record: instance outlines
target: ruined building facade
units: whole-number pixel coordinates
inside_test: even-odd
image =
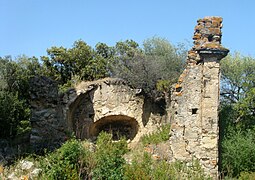
[[[221,36],[222,18],[218,17],[207,17],[197,21],[198,23],[195,28],[195,32],[193,37],[194,45],[188,53],[187,63],[187,67],[181,75],[175,88],[175,91],[172,95],[172,110],[173,116],[171,123],[171,130],[170,145],[173,160],[189,161],[193,159],[198,159],[205,170],[208,173],[217,178],[218,168],[218,156],[219,122],[218,112],[219,114],[220,72],[220,60],[228,54],[229,50],[221,46]]]
[[[144,97],[139,89],[133,89],[126,84],[123,80],[109,78],[91,82],[83,82],[75,88],[59,95],[56,83],[43,77],[35,78],[31,81],[32,130],[30,141],[33,146],[39,148],[42,146],[54,146],[63,142],[66,138],[68,133],[74,133],[75,136],[82,139],[94,139],[102,130],[114,133],[112,134],[117,140],[119,136],[125,135],[130,142],[137,142],[141,136],[154,130],[162,122],[171,122],[171,133],[169,149],[171,153],[171,160],[191,161],[193,159],[198,159],[205,171],[212,176],[217,177],[218,167],[218,145],[219,133],[218,120],[220,71],[219,61],[228,54],[228,50],[221,46],[221,36],[222,18],[218,17],[207,17],[198,21],[193,38],[194,40],[194,45],[188,53],[187,64],[186,68],[180,77],[171,96],[171,102],[168,107],[163,108],[162,104],[154,104]]]
[[[156,129],[161,123],[166,121],[167,118],[165,108],[152,102],[143,96],[140,89],[134,89],[127,85],[127,83],[121,79],[111,78],[107,78],[90,82],[84,82],[62,94],[58,96],[56,83],[44,77],[35,77],[32,81],[33,85],[31,91],[32,103],[31,101],[32,111],[32,119],[31,117],[32,131],[30,141],[32,146],[36,149],[43,149],[44,147],[53,148],[61,144],[69,136],[73,134],[80,139],[89,139],[94,140],[101,131],[105,131],[113,134],[113,139],[116,140],[123,136],[132,143],[138,142],[141,136],[149,133]]]

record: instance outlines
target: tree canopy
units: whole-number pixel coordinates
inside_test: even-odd
[[[5,138],[14,138],[15,136],[29,132],[30,128],[30,124],[29,119],[30,115],[29,96],[29,78],[40,72],[40,65],[37,59],[33,57],[29,58],[25,56],[20,56],[14,61],[9,57],[0,58],[0,123],[0,137]]]
[[[115,57],[113,72],[113,76],[120,77],[128,81],[134,87],[143,89],[145,93],[151,97],[155,97],[161,91],[170,91],[170,85],[174,83],[177,79],[182,71],[184,67],[186,52],[184,49],[177,48],[165,39],[157,37],[153,37],[153,38],[145,40],[143,44],[143,48],[141,48],[135,43],[131,41],[118,42],[115,47]],[[125,49],[125,51],[122,50]]]
[[[221,128],[220,133],[221,137],[222,157],[222,170],[226,175],[236,177],[242,175],[242,172],[250,172],[254,171],[254,167],[251,165],[255,163],[255,158],[254,146],[255,142],[254,137],[255,131],[255,59],[249,56],[241,56],[238,52],[228,56],[221,61],[221,71],[222,75],[221,90],[221,107],[220,118]]]
[[[0,132],[0,137],[14,137],[22,133],[28,132],[30,127],[29,82],[30,78],[36,76],[46,76],[56,81],[59,85],[60,91],[64,91],[68,88],[74,86],[81,81],[90,81],[106,77],[115,77],[122,78],[127,81],[130,85],[136,88],[141,88],[148,97],[153,98],[157,97],[160,93],[170,90],[170,84],[174,82],[181,72],[184,64],[184,59],[185,49],[177,48],[164,38],[154,37],[153,38],[145,40],[141,48],[137,42],[131,40],[119,41],[113,46],[109,46],[104,43],[97,43],[94,49],[85,42],[81,40],[76,40],[71,48],[59,47],[53,46],[47,50],[47,56],[42,56],[40,60],[34,57],[20,56],[14,59],[9,56],[0,58],[0,119],[1,121],[0,128],[5,130]]]
[[[255,117],[254,119],[255,111],[255,71],[255,61],[252,57],[246,56],[242,56],[238,53],[233,54],[235,55],[230,55],[225,58],[221,63],[221,70],[222,76],[221,91],[222,103],[230,105],[235,109],[236,117],[235,122],[241,122],[247,126],[255,124]]]
[[[82,40],[74,42],[73,47],[69,49],[62,47],[52,47],[47,50],[48,56],[42,57],[43,64],[45,68],[47,75],[51,77],[62,85],[72,82],[69,81],[82,80],[93,80],[104,77],[108,76],[107,65],[107,55],[105,54],[103,44],[97,46],[96,50],[94,50]]]
[[[154,37],[145,40],[141,46],[136,42],[132,40],[119,41],[113,46],[109,46],[104,43],[99,43],[93,48],[85,42],[81,40],[75,41],[71,48],[59,47],[54,46],[47,49],[47,56],[42,56],[39,60],[35,57],[20,56],[14,59],[9,56],[0,58],[0,138],[13,138],[28,133],[31,129],[30,125],[29,82],[30,78],[37,76],[45,76],[56,81],[59,86],[59,90],[63,91],[75,85],[81,81],[89,81],[107,77],[117,77],[126,80],[132,87],[142,89],[144,94],[149,99],[156,100],[163,97],[171,91],[171,86],[177,79],[184,68],[186,55],[187,50],[181,46],[175,46],[165,39],[158,37]],[[220,136],[222,151],[222,171],[228,175],[239,176],[242,171],[252,172],[254,170],[255,156],[253,148],[255,143],[254,137],[255,131],[255,59],[249,56],[243,56],[237,52],[229,55],[221,61],[221,96],[220,123],[221,125]]]

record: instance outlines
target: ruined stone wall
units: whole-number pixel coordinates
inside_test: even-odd
[[[162,118],[165,118],[158,113],[152,112],[152,107],[147,109],[147,106],[151,106],[140,93],[140,89],[133,89],[125,83],[127,82],[120,79],[108,78],[92,82],[83,82],[74,89],[65,94],[63,100],[65,117],[70,131],[76,132],[76,137],[83,139],[94,139],[98,134],[102,128],[105,130],[110,127],[112,131],[119,128],[121,134],[121,129],[124,131],[130,129],[130,130],[135,129],[137,130],[130,136],[130,140],[134,141],[138,141],[140,136],[156,128],[155,124],[159,124]],[[110,123],[109,127],[106,126]]]
[[[206,18],[198,20],[195,28],[195,32],[193,37],[194,41],[194,45],[188,53],[187,63],[187,67],[179,79],[172,97],[172,110],[174,115],[171,121],[171,131],[170,146],[172,153],[172,160],[190,161],[193,159],[198,159],[205,171],[213,177],[217,177],[218,169],[218,146],[219,130],[218,123],[219,93],[220,73],[219,62],[229,51],[221,46],[221,36],[222,18],[218,17],[206,17]]]
[[[32,129],[30,137],[30,143],[35,150],[43,150],[43,148],[47,148],[52,149],[59,146],[65,140],[66,134],[65,134],[67,127],[66,123],[63,120],[63,115],[61,99],[58,93],[58,87],[56,82],[49,79],[45,77],[35,77],[30,80],[30,95],[31,101],[30,99],[31,111],[31,120]]]
[[[136,143],[142,135],[151,132],[156,129],[160,122],[165,121],[164,108],[163,110],[156,106],[143,96],[140,89],[133,89],[120,79],[108,78],[90,82],[82,82],[76,87],[63,94],[58,94],[57,85],[54,81],[44,77],[36,77],[31,80],[31,87],[30,91],[31,97],[32,115],[31,119],[32,127],[30,142],[35,149],[52,148],[56,147],[66,140],[69,135],[73,134],[80,139],[89,139],[94,140],[99,133],[103,130],[112,133],[116,139],[123,135],[127,137],[132,143]]]
[[[144,97],[139,89],[133,89],[122,80],[108,78],[92,82],[83,82],[74,88],[59,96],[57,85],[55,82],[43,77],[36,77],[31,80],[31,98],[32,114],[31,121],[32,125],[31,144],[39,149],[44,147],[55,146],[62,143],[65,139],[67,134],[73,132],[77,138],[84,139],[94,139],[102,129],[113,133],[115,138],[119,135],[126,135],[131,142],[137,142],[141,136],[154,130],[159,123],[168,121],[165,110],[154,104],[147,98]],[[179,79],[171,98],[171,102],[168,114],[173,114],[171,121],[171,133],[170,142],[171,160],[191,161],[193,159],[198,159],[205,171],[213,177],[217,177],[218,169],[218,140],[219,136],[218,119],[220,71],[219,61],[228,54],[228,50],[221,46],[221,36],[222,18],[218,17],[206,17],[206,18],[198,20],[194,35],[194,45],[188,53],[187,63],[187,67]]]

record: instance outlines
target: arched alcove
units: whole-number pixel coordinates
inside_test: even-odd
[[[138,123],[135,119],[128,116],[122,115],[111,115],[102,118],[94,123],[92,125],[90,128],[90,136],[93,137],[98,136],[101,131],[104,131],[112,134],[113,138],[113,140],[118,140],[122,137],[124,137],[131,140],[136,136],[138,129]]]
[[[89,127],[93,124],[94,118],[94,112],[93,99],[92,101],[94,91],[90,91],[90,92],[85,93],[78,96],[77,97],[73,103],[69,106],[69,110],[67,113],[67,121],[69,129],[73,132],[74,132],[75,136],[80,139],[87,139],[90,137],[89,134]]]

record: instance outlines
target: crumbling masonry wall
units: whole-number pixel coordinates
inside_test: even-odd
[[[120,134],[126,134],[131,141],[138,141],[141,136],[150,132],[161,122],[168,122],[166,109],[171,116],[171,133],[170,142],[171,160],[191,161],[193,159],[198,159],[205,171],[213,177],[218,177],[218,140],[219,136],[218,119],[220,71],[219,61],[228,54],[228,50],[221,46],[221,36],[222,18],[218,17],[207,17],[198,21],[193,38],[194,40],[194,45],[188,53],[187,63],[187,67],[180,77],[171,98],[170,106],[163,110],[161,105],[154,105],[149,99],[142,95],[140,90],[129,87],[123,80],[108,78],[92,82],[83,82],[75,88],[68,91],[62,94],[58,93],[57,83],[44,77],[36,77],[32,79],[30,87],[32,115],[31,119],[32,129],[30,140],[31,145],[36,149],[50,148],[54,148],[64,142],[68,133],[75,133],[76,137],[82,139],[92,138],[98,135],[99,131],[109,129],[117,132],[123,130]]]
[[[172,109],[173,117],[171,121],[171,129],[170,146],[172,154],[172,160],[190,161],[193,159],[198,159],[205,171],[213,177],[218,177],[218,140],[219,136],[218,117],[219,97],[220,75],[220,69],[219,62],[230,51],[221,46],[221,36],[222,18],[218,17],[206,17],[203,19],[199,19],[195,28],[195,32],[193,37],[194,45],[188,53],[187,63],[187,67],[180,77],[175,87],[175,91],[172,95]]]
[[[94,140],[102,130],[112,133],[115,140],[122,136],[126,136],[127,139],[134,144],[139,140],[142,135],[147,134],[156,129],[162,121],[166,122],[165,110],[158,105],[153,104],[149,100],[145,98],[140,89],[132,89],[124,80],[115,78],[107,78],[89,82],[82,82],[74,88],[70,89],[64,93],[58,93],[57,83],[45,77],[35,77],[31,79],[30,91],[32,114],[31,120],[32,130],[30,137],[30,143],[34,149],[40,151],[45,148],[54,149],[62,144],[70,134],[74,134],[78,139],[89,139]]]

